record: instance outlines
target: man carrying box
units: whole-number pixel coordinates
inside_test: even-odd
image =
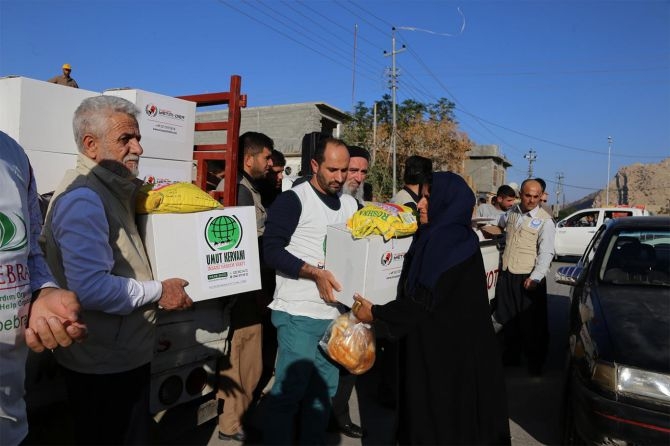
[[[293,430],[295,414],[301,409],[298,442],[304,444],[325,444],[325,434],[330,413],[330,400],[335,394],[338,383],[338,369],[319,348],[319,342],[330,322],[339,315],[333,289],[340,290],[340,285],[331,272],[325,269],[325,238],[328,225],[343,223],[357,210],[356,200],[348,195],[340,195],[349,168],[349,152],[343,141],[328,137],[320,140],[311,161],[312,178],[279,195],[269,212],[263,239],[264,259],[268,266],[277,269],[275,297],[270,305],[273,323],[277,329],[278,349],[274,384],[265,399],[262,413],[263,439],[264,443],[289,444],[294,442]]]
[[[150,368],[155,342],[156,309],[176,310],[190,308],[193,303],[183,288],[189,283],[181,278],[170,278],[160,282],[153,279],[151,268],[135,222],[135,197],[141,183],[136,180],[140,155],[144,152],[139,142],[141,137],[136,117],[140,112],[130,101],[114,96],[98,96],[85,99],[74,113],[73,127],[79,152],[76,168],[67,172],[51,201],[40,241],[50,268],[60,286],[74,291],[81,301],[82,319],[88,324],[89,336],[87,342],[72,345],[69,349],[54,349],[54,356],[63,367],[69,402],[74,412],[75,441],[79,444],[150,444],[150,423],[149,404]]]

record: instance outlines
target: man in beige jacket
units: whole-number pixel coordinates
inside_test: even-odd
[[[501,216],[499,226],[505,229],[506,243],[502,258],[502,267],[497,281],[494,305],[494,319],[503,326],[502,334],[504,342],[503,362],[509,365],[519,365],[522,352],[526,358],[528,371],[533,377],[541,375],[547,352],[548,341],[546,276],[554,254],[554,244],[555,226],[551,216],[539,206],[543,191],[541,184],[533,179],[527,179],[521,184],[520,203]]]
[[[112,96],[98,96],[85,99],[75,112],[73,123],[74,135],[79,151],[76,168],[68,171],[55,192],[49,207],[41,239],[48,263],[59,285],[77,293],[81,302],[83,319],[88,324],[89,336],[87,342],[54,351],[57,361],[63,366],[69,402],[74,412],[75,441],[79,444],[149,444],[150,415],[149,405],[150,363],[153,356],[157,306],[169,310],[188,309],[193,303],[183,288],[189,283],[179,277],[159,281],[153,280],[151,268],[135,222],[135,196],[140,184],[136,179],[139,160],[143,150],[139,142],[141,137],[136,117],[140,112],[133,104],[124,99]]]

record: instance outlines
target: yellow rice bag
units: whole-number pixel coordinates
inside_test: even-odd
[[[374,234],[382,235],[385,241],[393,237],[401,237],[410,235],[416,232],[418,226],[417,221],[412,209],[406,206],[390,203],[366,202],[366,205],[355,213],[347,222],[347,226],[351,231],[354,238],[363,238],[369,235]]]
[[[149,182],[141,187],[136,200],[136,212],[140,214],[157,213],[189,213],[215,209],[224,207],[221,204],[204,191],[191,183],[181,182],[163,182],[153,183]]]

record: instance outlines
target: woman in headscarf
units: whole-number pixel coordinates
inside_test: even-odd
[[[378,332],[400,339],[400,377],[398,427],[399,444],[510,444],[504,375],[490,316],[484,266],[477,237],[470,225],[475,199],[473,192],[461,177],[451,172],[438,172],[433,175],[432,184],[423,186],[421,199],[418,204],[421,226],[406,256],[398,289],[398,298],[384,305],[375,305],[356,294],[353,313],[363,322],[373,322]]]

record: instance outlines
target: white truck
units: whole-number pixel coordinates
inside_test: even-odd
[[[556,258],[567,256],[581,256],[593,236],[599,227],[605,222],[611,219],[629,216],[644,216],[650,214],[642,207],[616,206],[618,207],[589,208],[578,211],[559,221],[556,226],[555,242],[554,245]]]

